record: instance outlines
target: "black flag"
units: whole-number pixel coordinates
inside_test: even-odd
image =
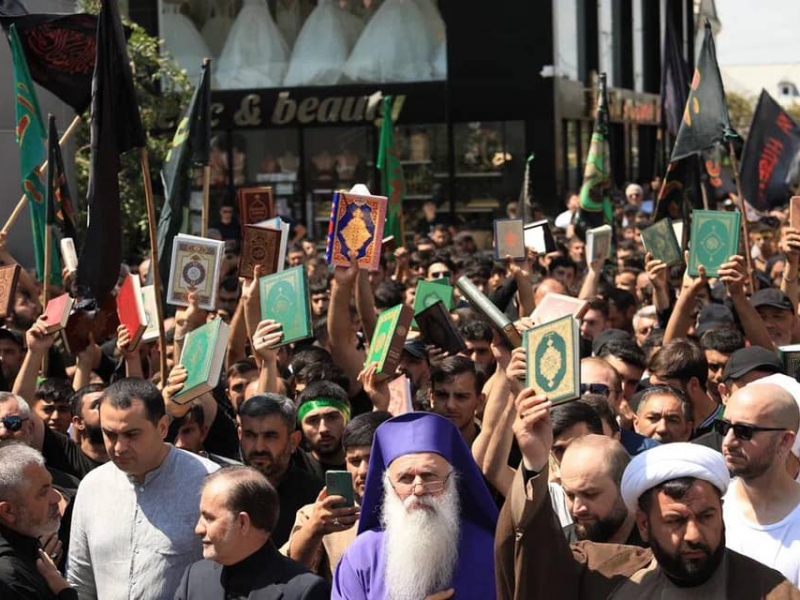
[[[766,91],[762,90],[744,148],[741,165],[741,182],[744,196],[750,204],[759,210],[769,210],[781,204],[786,204],[794,192],[794,176],[789,174],[796,172],[795,164],[800,153],[800,126]]]
[[[184,207],[189,204],[191,166],[209,165],[210,143],[210,82],[209,63],[203,63],[200,80],[195,90],[189,105],[180,120],[161,174],[165,193],[165,199],[159,219],[158,228],[158,249],[160,276],[165,285],[169,277],[171,257],[171,247],[174,236],[180,232]]]
[[[88,228],[79,261],[77,281],[81,295],[92,298],[101,303],[116,285],[122,260],[122,234],[119,186],[120,154],[133,148],[144,147],[146,139],[139,114],[124,34],[116,0],[103,0],[98,22],[95,67],[92,85],[91,166],[88,193]]]
[[[671,136],[677,136],[679,129],[689,90],[689,79],[690,73],[688,65],[684,59],[675,29],[675,25],[668,9],[666,16],[666,25],[664,45],[664,56],[662,70],[661,95],[662,107],[662,126]]]
[[[72,238],[76,246],[79,247],[76,230],[74,212],[66,176],[54,115],[49,117],[48,153],[47,192],[46,223],[57,228],[62,238]]]
[[[678,240],[684,249],[688,234],[692,210],[704,208],[701,187],[701,163],[699,155],[690,155],[685,158],[669,164],[667,174],[660,191],[654,216],[654,222],[665,218],[684,221],[684,240]]]
[[[16,26],[18,36],[25,53],[31,75],[34,81],[51,92],[73,108],[77,114],[83,114],[91,102],[91,85],[95,62],[97,17],[89,14],[35,14],[20,16],[9,16],[0,12],[0,23],[6,31],[12,24]]]
[[[680,159],[708,148],[721,141],[725,141],[737,135],[731,129],[722,81],[716,57],[715,47],[710,25],[706,22],[704,40],[691,84],[690,90],[670,162],[675,162]]]

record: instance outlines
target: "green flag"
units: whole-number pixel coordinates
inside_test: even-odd
[[[609,132],[608,102],[606,84],[606,76],[603,72],[600,76],[600,88],[594,129],[590,144],[580,195],[580,202],[578,218],[579,229],[582,233],[587,229],[596,227],[606,224],[612,225],[614,216],[611,200],[611,178],[610,151],[608,138]]]
[[[14,65],[16,108],[16,137],[20,148],[21,180],[22,191],[27,198],[31,216],[33,238],[37,272],[40,280],[44,280],[44,266],[46,219],[46,184],[38,168],[47,158],[47,131],[42,120],[36,93],[26,60],[15,26],[11,25],[10,30],[10,40]],[[54,260],[51,281],[59,284],[61,280],[60,272],[55,272],[58,261]]]
[[[388,197],[387,219],[384,232],[384,236],[393,236],[398,246],[403,245],[403,226],[402,205],[406,190],[402,166],[397,153],[392,116],[392,99],[389,95],[383,99],[383,120],[381,131],[377,164],[381,172],[382,193]]]

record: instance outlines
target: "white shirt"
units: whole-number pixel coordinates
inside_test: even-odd
[[[571,223],[574,214],[571,210],[566,210],[557,216],[554,222],[555,227],[566,230]]]
[[[220,468],[216,464],[196,455],[172,447],[161,466],[146,475],[144,483],[140,484],[109,462],[93,470],[81,481],[75,501],[68,559],[68,582],[76,589],[81,600],[159,600],[172,598],[188,565],[202,558],[202,543],[193,531],[199,516],[199,504],[204,477]]]
[[[731,483],[724,499],[723,512],[726,534],[726,544],[728,548],[740,553],[780,572],[797,587],[800,582],[800,504],[781,521],[770,525],[760,525],[745,518],[741,503],[736,496],[735,489],[741,482],[735,478]]]

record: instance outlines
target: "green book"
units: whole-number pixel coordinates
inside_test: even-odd
[[[270,319],[282,324],[283,334],[282,345],[311,337],[313,333],[311,321],[311,311],[305,266],[299,266],[259,278],[259,286],[261,306],[261,320]]]
[[[651,226],[641,231],[642,242],[647,252],[652,253],[654,258],[663,262],[668,266],[681,263],[683,259],[679,243],[676,238],[672,223],[668,217],[660,220]]]
[[[365,365],[370,365],[374,363],[378,365],[377,374],[393,375],[399,363],[407,334],[409,330],[413,315],[412,309],[405,305],[401,304],[382,312],[378,317]]]
[[[438,279],[431,281],[422,280],[418,282],[416,290],[413,311],[415,316],[437,302],[441,300],[448,312],[452,311],[454,307],[454,288],[444,279]],[[418,325],[415,318],[412,322],[412,327],[418,329]]]
[[[201,395],[214,389],[219,381],[224,361],[230,331],[230,327],[222,319],[218,318],[194,330],[186,335],[181,355],[180,362],[187,370],[188,377],[182,390],[172,398],[176,404],[185,404]]]
[[[730,257],[738,254],[739,250],[741,219],[741,212],[694,210],[692,214],[688,275],[695,277],[699,275],[698,269],[700,265],[704,266],[708,277],[717,277],[720,266],[728,261]]]
[[[526,386],[534,388],[549,399],[554,404],[566,402],[580,397],[580,372],[579,323],[572,315],[568,315],[524,332],[524,346],[526,350],[527,362]]]

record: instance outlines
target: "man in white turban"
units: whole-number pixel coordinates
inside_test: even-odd
[[[632,600],[642,598],[747,598],[800,600],[800,592],[777,571],[726,548],[721,499],[730,481],[722,455],[702,446],[679,442],[653,448],[633,458],[624,473],[620,491],[627,507],[634,512],[641,538],[650,545],[649,549],[585,541],[569,546],[561,533],[548,499],[548,458],[552,441],[549,401],[529,388],[522,391],[515,401],[518,415],[513,426],[523,459],[501,513],[496,536],[496,575],[499,600],[530,600],[551,598]]]

